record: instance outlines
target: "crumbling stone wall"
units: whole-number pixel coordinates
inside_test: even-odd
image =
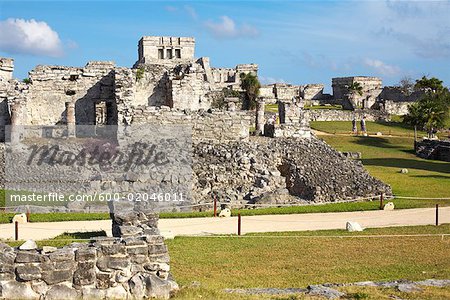
[[[404,115],[408,113],[408,107],[413,103],[418,100],[425,95],[425,90],[418,90],[408,94],[403,91],[398,87],[387,86],[383,88],[378,100],[379,105],[379,109],[383,110],[390,114],[397,115]]]
[[[169,274],[170,268],[168,251],[163,239],[157,228],[158,216],[146,211],[130,211],[113,214],[113,231],[116,237],[100,237],[94,238],[88,243],[74,243],[59,249],[48,247],[37,249],[32,241],[18,248],[13,248],[0,242],[0,298],[11,299],[127,299],[137,299],[157,297],[167,299],[178,287]]]
[[[63,124],[66,122],[65,107],[66,102],[75,102],[76,124],[91,125],[96,124],[96,103],[105,102],[109,105],[113,106],[114,102],[114,94],[113,90],[114,78],[114,63],[110,62],[88,62],[84,68],[55,66],[38,66],[33,70],[29,74],[31,82],[29,86],[30,93],[26,100],[27,121],[20,124],[39,125],[50,125]]]
[[[241,141],[248,140],[249,136],[249,130],[251,118],[244,112],[220,111],[214,111],[208,112],[204,111],[194,112],[171,109],[168,107],[155,108],[157,107],[138,107],[134,109],[134,116],[132,120],[132,124],[150,124],[154,123],[161,124],[175,124],[188,126],[192,128],[192,138],[194,142],[203,141],[212,141],[216,143],[234,141]]]
[[[210,142],[199,143],[194,146],[194,189],[193,198],[201,202],[210,202],[216,192],[219,196],[219,201],[244,205],[248,203],[262,203],[275,205],[279,203],[288,203],[293,204],[317,202],[330,202],[378,195],[382,192],[388,195],[392,194],[390,187],[369,175],[360,162],[349,159],[329,146],[324,142],[315,138],[307,139],[287,138],[269,139],[261,137],[253,137],[247,142],[233,142],[226,144],[214,144]]]
[[[375,77],[371,77],[358,76],[354,77],[349,77],[333,78],[332,81],[333,95],[335,100],[340,100],[342,105],[344,109],[352,109],[363,108],[367,109],[371,108],[376,103],[377,99],[380,94],[382,90],[382,79]],[[349,86],[355,82],[359,83],[362,87],[362,95],[356,94],[350,95]]]
[[[318,109],[312,110],[305,110],[305,117],[310,121],[352,121],[354,117],[359,121],[364,116],[367,121],[390,121],[390,116],[387,112],[376,110],[366,110],[358,109],[353,111],[347,110]],[[351,128],[348,129],[351,130]]]
[[[416,143],[416,155],[422,158],[438,160],[450,162],[450,140],[434,140],[424,139],[421,141]]]
[[[0,80],[5,81],[11,80],[14,68],[14,60],[10,58],[4,58],[0,57]]]

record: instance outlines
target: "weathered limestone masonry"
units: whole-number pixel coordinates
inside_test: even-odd
[[[192,130],[192,138],[193,142],[208,141],[216,143],[220,143],[234,141],[244,141],[248,140],[249,136],[250,117],[245,112],[219,111],[212,111],[208,112],[204,111],[193,112],[177,110],[166,107],[157,108],[153,107],[142,107],[134,108],[134,116],[131,124],[161,124],[166,125],[173,124],[191,126]]]
[[[88,62],[84,68],[53,66],[38,66],[28,74],[32,83],[29,86],[30,93],[26,100],[27,120],[22,120],[22,125],[46,125],[67,124],[66,102],[75,104],[75,119],[77,125],[117,124],[115,101],[115,97],[113,89],[114,81],[114,70],[115,66],[113,62]]]
[[[417,101],[426,93],[422,90],[415,91],[410,94],[405,94],[399,87],[385,86],[379,96],[378,105],[381,110],[385,111],[390,114],[399,115],[404,115],[408,113],[408,106]]]
[[[152,213],[144,211],[130,211],[122,213],[116,213],[113,217],[113,231],[116,237],[100,237],[94,238],[88,243],[74,243],[59,249],[48,247],[37,249],[33,242],[18,248],[12,248],[5,244],[0,243],[0,299],[117,299],[169,298],[170,294],[177,290],[178,286],[170,275],[169,257],[167,247],[157,228],[158,216]]]
[[[377,102],[377,98],[380,94],[382,90],[382,79],[375,77],[370,77],[359,76],[355,77],[351,77],[333,78],[332,81],[333,95],[335,100],[340,100],[342,105],[344,109],[353,109],[362,108],[367,109],[371,108]],[[349,87],[351,84],[357,82],[362,86],[362,96],[356,93],[350,94]]]
[[[297,97],[293,98],[295,99],[287,100],[278,100],[278,107],[279,123],[266,123],[264,126],[264,135],[268,137],[283,137],[304,138],[309,139],[311,135],[310,130],[309,121],[305,115],[304,106],[304,100]]]
[[[144,64],[170,60],[185,61],[190,61],[194,59],[195,43],[195,39],[192,37],[173,37],[151,36],[144,36],[139,40],[138,47],[138,62]]]
[[[305,116],[310,122],[315,121],[352,121],[354,117],[358,121],[365,117],[366,121],[390,121],[390,114],[383,111],[370,109],[366,110],[358,109],[353,111],[347,110],[318,109],[316,110],[305,110]],[[349,127],[349,132],[351,129]]]
[[[279,83],[274,84],[264,85],[260,88],[260,97],[264,99],[266,103],[270,103],[272,104],[277,103],[278,100],[291,100],[294,98],[299,98],[303,99],[306,105],[312,105],[327,104],[332,103],[333,96],[328,94],[323,94],[324,84],[318,84],[294,85]]]
[[[12,77],[12,76],[14,68],[14,60],[10,58],[0,58],[0,80],[7,81],[13,78]]]
[[[215,144],[210,141],[194,144],[194,184],[193,197],[199,203],[210,203],[213,194],[218,194],[220,201],[232,203],[234,208],[240,203],[244,208],[247,203],[269,204],[274,205],[281,203],[300,204],[315,202],[330,202],[378,195],[384,192],[387,196],[392,194],[390,187],[369,175],[360,162],[347,158],[342,154],[333,149],[324,142],[312,137],[308,139],[299,139],[285,138],[269,139],[262,137],[251,137],[248,142],[232,142],[225,144]]]
[[[450,140],[441,140],[443,141],[436,140],[432,140],[424,139],[416,144],[416,155],[422,158],[438,160],[450,162]]]

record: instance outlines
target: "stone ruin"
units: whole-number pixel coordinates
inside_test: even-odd
[[[178,284],[171,278],[168,249],[157,227],[158,216],[151,212],[145,211],[129,211],[113,214],[112,219],[112,228],[114,237],[95,237],[88,243],[72,243],[62,248],[44,247],[39,250],[31,240],[21,246],[13,248],[0,242],[0,299],[127,299],[159,298],[168,299],[178,288]]]
[[[256,112],[240,111],[237,98],[224,95],[223,89],[240,92],[240,73],[257,74],[258,66],[254,64],[242,64],[232,68],[212,68],[208,57],[195,58],[195,39],[186,37],[165,37],[145,36],[138,42],[138,59],[132,68],[120,67],[109,61],[90,61],[83,67],[49,66],[39,65],[30,71],[28,82],[20,82],[12,79],[13,61],[6,59],[1,59],[0,80],[0,128],[10,125],[12,130],[19,125],[32,125],[46,138],[61,134],[58,138],[84,137],[77,128],[84,125],[95,127],[94,135],[107,125],[119,126],[140,125],[179,126],[192,129],[193,159],[193,202],[198,204],[210,202],[214,195],[220,192],[224,200],[242,205],[256,201],[261,196],[282,189],[295,198],[293,202],[313,202],[336,201],[390,192],[389,187],[371,179],[367,172],[354,161],[344,159],[328,146],[318,146],[314,153],[307,150],[320,144],[311,133],[308,121],[322,118],[304,110],[304,105],[309,101],[332,101],[344,92],[339,89],[339,85],[347,85],[352,79],[334,80],[334,96],[323,93],[323,84],[311,84],[299,86],[283,84],[262,87]],[[297,153],[301,147],[305,147],[295,162],[301,175],[290,178],[281,172],[282,164],[258,163],[260,156],[273,160]],[[226,147],[226,156],[237,160],[237,164],[227,168],[217,157],[210,156],[204,148]],[[351,175],[332,178],[311,173],[331,167]],[[265,105],[274,101],[278,102],[278,116],[276,120],[270,118],[265,112]],[[133,186],[145,183],[141,178],[126,175],[121,184]],[[375,93],[381,86],[382,81],[372,78],[364,93]],[[329,159],[316,161],[315,168],[305,172],[301,166],[315,160],[315,156],[329,156]],[[213,102],[222,97],[228,106],[228,110],[213,109]],[[1,139],[9,141],[16,137],[23,138],[12,132],[7,136],[3,129]],[[260,149],[266,149],[268,143],[274,145],[271,151],[252,150],[252,144],[260,145]],[[246,159],[242,158],[238,145],[242,145],[248,151]],[[354,188],[351,194],[348,187],[356,184],[364,187],[373,186],[365,189]],[[95,178],[88,181],[101,187],[104,183]],[[255,138],[249,135],[251,124],[255,124]],[[352,117],[351,112],[338,117],[343,119]],[[300,185],[305,187],[298,189],[287,188]],[[56,130],[54,126],[60,126],[63,130]],[[320,180],[308,180],[317,176]],[[258,135],[275,138],[266,139]],[[240,180],[242,185],[233,181]]]

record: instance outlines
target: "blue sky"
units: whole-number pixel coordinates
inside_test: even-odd
[[[27,72],[39,64],[48,64],[82,66],[89,60],[113,60],[120,66],[132,66],[137,57],[137,42],[142,35],[194,36],[196,40],[196,57],[209,56],[214,67],[231,67],[240,63],[257,63],[260,67],[259,76],[264,83],[283,82],[296,84],[323,83],[330,87],[332,77],[357,75],[380,76],[386,85],[396,84],[403,76],[417,78],[423,75],[435,76],[443,80],[446,85],[450,85],[450,1],[294,1],[250,1],[246,2],[232,1],[227,2],[211,1],[192,2],[184,1],[161,2],[151,1],[59,1],[0,1],[0,56],[13,57],[15,61],[15,76],[19,78],[27,77]]]

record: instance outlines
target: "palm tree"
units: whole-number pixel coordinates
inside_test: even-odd
[[[256,75],[254,75],[251,73],[242,73],[240,74],[241,84],[241,88],[245,91],[244,96],[243,109],[254,109],[256,106],[256,99],[258,96],[261,85]]]
[[[359,82],[353,81],[347,88],[349,92],[349,100],[354,108],[358,107],[358,104],[355,99],[356,94],[358,94],[360,96],[364,95],[363,94],[363,88],[361,84]]]

